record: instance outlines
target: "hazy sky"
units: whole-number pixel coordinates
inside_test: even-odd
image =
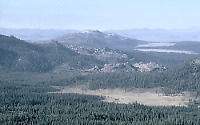
[[[96,29],[103,30],[120,29],[143,28],[153,28],[176,29],[181,29],[193,27],[200,26],[200,0],[0,0],[0,27],[13,28],[43,28],[66,29]]]

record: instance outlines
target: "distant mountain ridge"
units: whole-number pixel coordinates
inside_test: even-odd
[[[116,30],[106,31],[108,32],[112,32],[126,37],[133,38],[141,40],[144,40],[158,42],[171,42],[188,41],[200,41],[200,28],[196,28],[182,29],[173,30],[157,29],[151,29],[146,28],[142,29],[132,29]]]
[[[172,30],[160,29],[150,29],[146,28],[140,29],[129,29],[115,30],[103,31],[103,33],[108,33],[117,34],[124,37],[141,40],[147,41],[160,42],[170,42],[189,41],[200,41],[200,28],[198,27],[193,27],[195,28],[183,29],[176,29]],[[46,40],[53,39],[57,37],[62,36],[69,33],[75,33],[80,32],[80,30],[66,29],[67,30],[55,29],[16,29],[4,28],[0,28],[0,34],[9,36],[12,35],[20,39],[31,41]],[[82,33],[90,33],[87,31],[93,31],[91,30],[84,30],[86,31],[82,31]]]
[[[131,49],[140,44],[145,43],[146,43],[145,41],[135,40],[137,39],[132,39],[115,34],[111,33],[107,33],[101,32],[97,30],[88,30],[84,31],[76,33],[70,33],[56,38],[55,40],[56,40],[65,45],[71,44],[74,45],[89,47],[94,48],[99,48],[106,47],[114,49]]]
[[[18,38],[23,40],[34,41],[34,42],[40,40],[47,40],[52,39],[56,37],[60,36],[64,34],[77,32],[77,30],[67,30],[51,29],[14,29],[4,28],[0,28],[0,34],[8,36],[12,35]]]

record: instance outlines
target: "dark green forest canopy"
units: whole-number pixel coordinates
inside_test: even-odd
[[[56,67],[63,64],[67,64],[71,67],[73,67],[79,69],[87,67],[88,68],[98,64],[102,64],[102,62],[90,56],[87,56],[81,55],[65,47],[61,44],[55,41],[50,42],[45,44],[34,44],[23,41],[11,36],[10,37],[1,35],[0,38],[0,69],[1,71],[28,72],[48,72],[52,70]]]
[[[200,121],[199,99],[190,103],[188,107],[162,106],[146,106],[138,103],[128,104],[123,104],[109,103],[102,101],[105,97],[79,94],[55,94],[49,92],[59,91],[51,86],[70,86],[85,85],[89,86],[89,89],[120,88],[153,88],[162,87],[165,94],[180,93],[186,91],[192,92],[196,94],[197,98],[199,97],[200,77],[200,63],[199,59],[195,59],[184,62],[185,58],[193,58],[193,56],[178,55],[149,53],[138,52],[134,51],[125,53],[131,58],[135,58],[135,61],[140,61],[149,62],[152,56],[152,60],[165,64],[166,60],[168,65],[183,62],[180,65],[166,71],[158,72],[121,72],[99,73],[88,73],[78,72],[85,68],[89,69],[97,65],[102,65],[106,63],[91,56],[82,55],[75,52],[55,41],[43,44],[34,44],[23,41],[11,36],[9,37],[0,35],[0,40],[0,122],[1,125],[47,125],[51,124],[55,125],[60,124],[73,124],[71,125],[90,124],[92,125],[97,124],[111,124],[109,125],[117,124],[122,125],[127,124],[144,125],[148,124],[169,125],[198,125]],[[67,64],[75,69],[80,69],[63,73],[57,73],[53,72],[54,69],[63,64]]]
[[[0,98],[0,124],[4,125],[15,124],[13,125],[22,124],[30,125],[41,124],[73,124],[77,125],[82,124],[136,124],[136,125],[141,124],[141,125],[146,124],[181,124],[185,125],[190,124],[199,124],[200,120],[200,112],[199,108],[193,107],[162,107],[146,106],[135,103],[126,105],[127,104],[118,104],[112,103],[102,102],[103,97],[85,95],[73,94],[49,94],[45,92],[50,91],[55,91],[50,88],[44,85],[23,85],[17,84],[13,85],[12,83],[5,83],[1,81]]]
[[[15,124],[75,124],[134,124],[175,124],[199,124],[200,120],[200,111],[198,107],[194,105],[190,105],[189,107],[173,107],[175,106],[167,107],[146,106],[136,103],[125,105],[127,104],[119,104],[103,102],[104,97],[75,94],[53,94],[47,92],[57,91],[56,89],[51,87],[51,85],[74,85],[87,83],[89,78],[91,81],[91,88],[94,87],[94,89],[101,87],[132,87],[134,86],[144,88],[153,87],[157,85],[150,81],[162,79],[163,85],[168,81],[173,81],[178,78],[176,82],[190,78],[194,78],[192,74],[198,75],[199,68],[196,62],[189,62],[174,71],[162,73],[130,74],[126,73],[120,74],[96,74],[85,76],[80,76],[80,74],[66,76],[62,77],[59,75],[46,74],[28,73],[27,74],[21,73],[15,73],[1,74],[0,81],[1,86],[0,91],[0,118],[0,122],[2,125]],[[183,85],[186,85],[186,82],[181,84],[169,84],[165,86],[170,88],[174,87],[177,92],[179,90],[175,88],[180,88],[182,87],[185,92]],[[195,79],[197,84],[189,84],[194,90],[190,91],[198,91],[199,88],[194,89],[193,85],[198,86],[198,77]],[[136,84],[125,84],[130,80],[137,80]],[[98,83],[106,83],[99,87]],[[145,85],[143,81],[147,80],[148,81]],[[181,71],[181,74],[176,73]],[[26,76],[32,77],[30,79]]]

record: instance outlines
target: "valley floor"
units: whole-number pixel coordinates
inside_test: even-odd
[[[105,97],[105,100],[102,101],[111,102],[126,104],[137,102],[138,103],[150,106],[187,106],[190,100],[194,99],[189,92],[185,92],[182,94],[176,95],[166,96],[162,93],[160,89],[154,88],[156,89],[148,89],[136,88],[131,90],[119,89],[105,89],[91,90],[86,87],[81,86],[71,87],[66,86],[64,87],[59,86],[55,86],[53,87],[59,90],[59,91],[53,93],[73,93],[90,95],[94,95],[101,96]]]

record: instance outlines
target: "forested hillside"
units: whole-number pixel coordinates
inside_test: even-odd
[[[1,35],[0,38],[0,52],[1,50],[0,57],[0,69],[4,71],[15,71],[40,72],[47,72],[52,70],[57,66],[64,64],[68,64],[71,67],[80,68],[91,67],[95,65],[96,64],[101,64],[101,61],[97,61],[99,60],[93,58],[93,57],[81,55],[65,47],[61,44],[55,41],[49,42],[51,43],[41,44],[32,44],[16,38],[12,36],[9,36],[11,37]]]
[[[121,125],[127,124],[142,125],[150,124],[167,125],[198,125],[200,122],[200,112],[199,108],[200,104],[199,94],[200,68],[200,59],[198,54],[194,55],[177,54],[169,53],[146,53],[135,50],[131,51],[125,51],[106,48],[85,48],[78,46],[64,45],[56,41],[49,41],[41,44],[29,43],[11,36],[10,37],[1,35],[0,38],[0,118],[0,124],[5,125],[44,125],[71,124],[75,125],[86,124],[92,125],[96,124]],[[175,105],[169,101],[170,105],[161,101],[160,106],[156,105],[148,105],[134,99],[131,103],[119,103],[119,100],[131,99],[127,94],[137,93],[138,98],[143,98],[142,95],[146,92],[148,99],[153,94],[160,99],[162,97],[168,100],[169,98],[173,100],[180,99]],[[120,97],[118,97],[107,94],[90,94],[97,92],[111,92]],[[113,93],[119,90],[123,90],[122,93]],[[108,101],[109,96],[115,101]],[[139,70],[140,68],[152,70]],[[70,93],[66,90],[70,88]],[[185,93],[189,93],[186,98]],[[151,88],[153,92],[149,91]],[[142,90],[142,92],[135,91]]]

